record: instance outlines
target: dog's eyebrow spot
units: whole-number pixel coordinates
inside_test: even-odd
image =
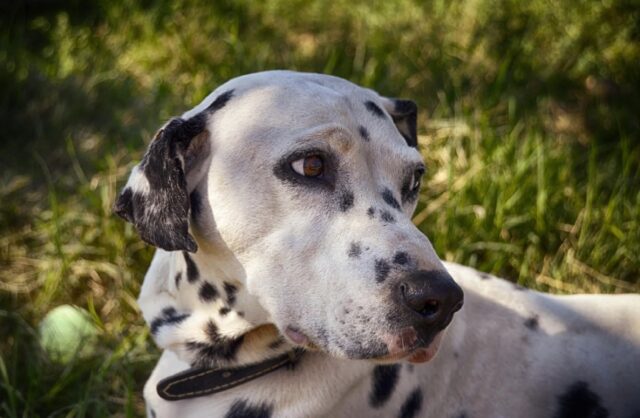
[[[400,365],[396,364],[392,365],[375,366],[373,373],[373,386],[369,398],[370,405],[375,408],[380,408],[390,399],[398,380],[399,375]]]
[[[382,118],[386,117],[382,109],[376,104],[372,101],[369,100],[364,103],[366,108],[373,114],[378,117]]]
[[[533,315],[524,322],[524,325],[529,329],[533,331],[537,330],[539,326],[539,319],[537,315]]]
[[[394,255],[393,262],[396,264],[400,265],[404,265],[408,263],[409,259],[409,257],[407,253],[403,251],[399,251]]]
[[[224,418],[271,418],[273,411],[273,406],[263,403],[256,406],[249,405],[246,400],[235,400],[228,412],[225,414]]]
[[[150,323],[150,330],[153,336],[158,332],[159,328],[165,325],[171,324],[175,325],[180,323],[190,316],[188,313],[178,314],[174,307],[167,307],[162,310],[161,314]]]
[[[382,259],[376,259],[375,262],[375,267],[376,281],[379,283],[383,282],[387,277],[390,271],[390,266],[388,262]]]
[[[340,211],[345,212],[351,208],[354,204],[354,194],[350,191],[346,191],[341,194],[340,199]]]
[[[375,208],[371,207],[369,207],[367,211],[367,214],[369,218],[374,218],[375,214]]]
[[[369,142],[370,140],[370,136],[368,131],[365,127],[360,125],[358,129],[360,136],[362,137],[364,141]]]
[[[175,287],[178,288],[182,278],[182,272],[177,272],[175,276]]]
[[[236,294],[238,290],[237,286],[234,285],[225,281],[223,284],[224,289],[227,296],[227,303],[231,306],[235,305],[236,298]]]
[[[419,387],[416,387],[410,394],[402,405],[399,416],[401,418],[414,418],[422,407],[423,396],[421,391]]]
[[[199,290],[199,295],[200,299],[204,302],[210,302],[216,299],[219,295],[218,291],[214,285],[206,281],[202,283],[202,284]]]
[[[394,216],[389,212],[385,210],[382,210],[380,216],[381,214],[381,219],[383,222],[390,223],[394,223],[396,220]]]
[[[183,254],[187,268],[187,279],[189,283],[193,283],[198,280],[199,276],[199,272],[197,267],[196,265],[186,251],[183,251]]]
[[[228,101],[232,98],[234,92],[233,88],[232,90],[227,91],[218,96],[207,108],[207,111],[212,112],[216,111],[220,109],[226,105]]]
[[[382,197],[385,202],[386,203],[393,208],[397,210],[400,210],[400,206],[398,202],[393,195],[393,194],[390,189],[386,188],[385,188],[381,194]]]
[[[357,258],[361,255],[362,251],[360,243],[356,242],[352,242],[348,251],[348,257],[353,258]]]

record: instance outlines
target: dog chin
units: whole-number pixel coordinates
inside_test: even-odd
[[[402,361],[407,361],[411,363],[425,363],[433,359],[436,355],[440,346],[444,331],[438,332],[426,346],[416,346],[415,333],[411,327],[409,330],[405,331],[399,336],[395,336],[389,339],[388,345],[389,349],[389,354],[383,357],[375,359],[378,363],[394,363]]]

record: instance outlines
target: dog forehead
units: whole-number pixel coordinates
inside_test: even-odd
[[[199,113],[205,109],[221,94],[228,91],[234,91],[234,100],[228,105],[237,111],[239,106],[255,110],[266,107],[270,108],[272,114],[279,110],[288,110],[294,113],[304,113],[312,110],[323,110],[327,112],[332,108],[326,105],[348,106],[349,100],[357,97],[374,101],[379,96],[372,90],[366,89],[341,78],[322,74],[297,72],[277,70],[250,74],[231,79],[217,88],[198,105],[194,108],[184,113],[183,118],[187,119]],[[243,97],[249,100],[238,100]],[[306,107],[299,107],[302,103]]]
[[[214,138],[223,139],[229,152],[237,152],[239,147],[244,147],[242,152],[257,153],[279,153],[301,139],[313,136],[329,139],[339,137],[373,143],[372,151],[378,154],[395,154],[399,160],[419,161],[421,157],[415,148],[409,147],[398,131],[391,117],[382,111],[384,100],[388,101],[373,90],[361,87],[342,78],[321,74],[286,71],[268,71],[243,76],[230,80],[218,88],[193,109],[184,114],[182,118],[189,118],[201,112],[222,94],[232,92],[232,97],[224,108],[215,113],[208,123]]]

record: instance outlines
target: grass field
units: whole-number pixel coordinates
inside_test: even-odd
[[[234,1],[35,1],[9,2],[0,6],[0,136],[0,417],[63,416],[67,417],[138,416],[144,412],[140,392],[158,354],[134,303],[153,250],[142,243],[131,228],[110,213],[114,196],[156,129],[169,118],[193,106],[221,82],[247,72],[277,68],[330,73],[373,88],[387,95],[412,98],[420,105],[419,134],[428,169],[415,222],[429,236],[442,258],[467,264],[533,288],[559,293],[640,291],[640,94],[640,7],[632,0],[547,2],[543,0],[389,1],[304,0]],[[38,325],[46,313],[60,304],[75,304],[87,310],[99,331],[94,353],[65,363],[54,362],[38,344]]]

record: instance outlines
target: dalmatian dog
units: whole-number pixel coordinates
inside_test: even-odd
[[[391,99],[334,76],[271,70],[236,78],[219,87],[195,108],[171,120],[159,130],[116,201],[115,212],[134,225],[143,240],[158,248],[145,278],[138,302],[154,340],[164,351],[143,391],[149,417],[430,417],[475,418],[485,417],[640,418],[640,295],[595,295],[553,296],[531,291],[469,268],[440,261],[428,239],[411,222],[425,168],[417,148],[416,105],[409,100]]]

